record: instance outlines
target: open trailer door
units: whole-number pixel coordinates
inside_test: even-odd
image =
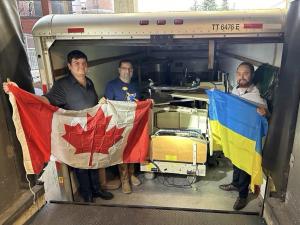
[[[274,182],[276,191],[279,197],[283,199],[285,198],[290,170],[294,163],[294,156],[291,155],[295,139],[295,135],[300,95],[300,69],[299,65],[300,51],[299,53],[300,45],[299,39],[300,33],[300,5],[298,0],[291,2],[287,16],[284,39],[284,44],[283,55],[279,77],[279,84],[275,96],[275,102],[270,125],[268,134],[264,148],[263,165],[269,172]]]

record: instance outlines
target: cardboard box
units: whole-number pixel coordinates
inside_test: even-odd
[[[205,163],[207,158],[207,142],[201,139],[189,137],[173,136],[152,136],[150,152],[150,159],[153,160],[168,161],[177,162],[198,163]]]

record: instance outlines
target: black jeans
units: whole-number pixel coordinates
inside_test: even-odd
[[[239,192],[239,197],[242,198],[247,198],[249,190],[250,180],[251,182],[251,176],[244,171],[240,169],[233,165],[233,177],[232,184],[236,187],[238,188]]]
[[[99,192],[100,188],[99,177],[99,170],[97,169],[82,169],[74,168],[74,169],[77,179],[79,183],[79,191],[82,197],[85,197],[92,196],[93,193],[95,193]]]

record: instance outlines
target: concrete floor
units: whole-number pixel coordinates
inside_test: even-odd
[[[232,167],[229,161],[224,158],[220,158],[218,167],[211,168],[207,168],[207,175],[204,177],[198,177],[197,182],[188,187],[175,187],[170,184],[174,184],[178,186],[188,185],[190,181],[184,176],[179,175],[163,174],[158,175],[154,180],[146,180],[142,174],[138,175],[142,181],[142,185],[133,188],[133,193],[129,194],[123,194],[120,189],[111,192],[116,196],[111,200],[107,201],[97,198],[95,203],[104,204],[129,205],[164,207],[189,208],[209,210],[233,211],[232,207],[238,195],[238,192],[226,192],[219,189],[218,186],[224,183],[230,183],[232,176]],[[45,172],[47,179],[45,179],[46,200],[61,200],[59,189],[55,181],[55,173],[52,168]],[[250,200],[249,204],[241,212],[252,212],[259,213],[261,209],[261,204],[259,199],[250,194],[249,198]],[[80,201],[79,197],[75,195],[75,201]]]

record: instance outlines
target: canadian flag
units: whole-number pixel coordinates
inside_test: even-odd
[[[16,129],[16,133],[22,147],[25,169],[28,174],[35,174],[39,173],[50,159],[51,154],[59,161],[76,168],[90,169],[103,168],[113,165],[123,163],[132,163],[143,162],[148,153],[149,143],[148,124],[151,107],[152,102],[150,100],[137,102],[107,101],[107,104],[99,104],[89,109],[78,111],[66,110],[44,103],[33,95],[17,87],[9,85],[9,88],[11,92],[9,97],[13,110],[13,121]]]

